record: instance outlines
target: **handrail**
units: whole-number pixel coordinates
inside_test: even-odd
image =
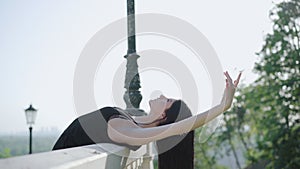
[[[142,164],[147,160],[142,160],[145,158],[150,158],[145,156],[147,153],[147,145],[143,146],[136,151],[130,151],[128,148],[106,143],[100,143],[102,144],[97,144],[85,146],[46,152],[3,159],[0,159],[0,168],[11,169],[72,169],[78,169],[82,168],[87,169],[133,169],[138,168],[149,169],[150,164]]]

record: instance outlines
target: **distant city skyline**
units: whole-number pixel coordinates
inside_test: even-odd
[[[0,20],[2,24],[0,31],[1,82],[0,119],[0,133],[12,133],[27,132],[27,128],[24,111],[31,103],[38,111],[34,132],[46,128],[56,128],[61,131],[73,120],[77,117],[74,107],[73,98],[73,77],[78,57],[89,40],[98,31],[107,25],[121,18],[126,17],[126,1],[98,1],[94,0],[80,1],[73,1],[69,0],[58,3],[49,0],[43,1],[28,0],[30,1],[0,1]],[[241,82],[248,85],[255,80],[256,75],[251,72],[257,58],[255,53],[260,50],[264,41],[264,36],[271,31],[271,23],[269,17],[269,11],[274,5],[272,0],[262,1],[258,0],[246,1],[219,1],[215,0],[207,1],[195,1],[189,2],[169,0],[155,0],[151,1],[136,1],[136,14],[149,13],[159,13],[171,15],[182,19],[190,23],[206,36],[217,53],[224,70],[228,70],[233,76],[237,75],[238,70],[245,70]],[[197,91],[201,94],[199,112],[203,111],[210,107],[211,91],[209,79],[203,70],[203,66],[193,62],[189,57],[188,50],[170,39],[150,35],[137,37],[137,53],[149,49],[158,49],[176,53],[192,71],[197,83],[201,88]],[[111,82],[103,83],[101,79],[110,79],[120,65],[126,61],[123,57],[126,53],[127,45],[126,41],[123,41],[107,54],[106,66],[99,68],[95,83],[95,96],[99,108],[108,105],[116,106],[111,95]],[[171,97],[180,98],[180,93],[174,81],[166,75],[153,71],[141,71],[141,92],[143,96],[141,106],[145,111],[149,109],[147,100],[157,91],[162,91],[166,95]],[[120,89],[124,87],[124,82],[120,82]],[[202,82],[199,77],[206,79]],[[159,85],[153,83],[159,81]],[[117,106],[123,107],[126,104]]]

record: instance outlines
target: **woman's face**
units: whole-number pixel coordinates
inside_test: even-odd
[[[150,100],[149,102],[150,110],[150,114],[148,115],[151,115],[155,117],[155,119],[161,119],[165,118],[166,115],[165,112],[168,108],[169,109],[176,100],[171,98],[168,98],[163,95],[159,95],[161,96],[156,99]]]

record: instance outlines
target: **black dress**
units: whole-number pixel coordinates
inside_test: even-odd
[[[79,117],[73,121],[61,135],[55,144],[53,150],[63,149],[68,148],[87,145],[98,143],[111,143],[130,148],[132,150],[136,150],[141,146],[132,146],[130,145],[117,143],[113,141],[108,137],[107,128],[107,124],[110,119],[115,118],[122,118],[130,120],[135,122],[127,113],[116,107],[105,107],[98,110]]]

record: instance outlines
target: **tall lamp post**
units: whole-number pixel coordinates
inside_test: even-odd
[[[128,36],[127,39],[128,45],[127,54],[124,56],[127,60],[125,80],[125,86],[124,86],[126,90],[124,94],[123,98],[126,104],[126,109],[131,115],[135,116],[139,116],[146,115],[146,113],[141,109],[139,109],[140,103],[142,99],[142,96],[139,90],[140,86],[141,87],[140,83],[140,79],[138,69],[137,59],[140,57],[136,52],[136,48],[135,25],[135,17],[134,0],[127,0],[127,32]],[[147,151],[143,158],[142,168],[148,169],[152,169],[153,167],[152,162],[152,158],[150,152],[150,144],[147,144],[146,149]]]
[[[137,60],[140,56],[136,53],[136,49],[135,28],[135,15],[134,4],[134,0],[127,0],[127,27],[128,39],[127,37],[128,45],[127,53],[124,57],[127,59],[126,72],[125,79],[125,83],[124,87],[126,90],[124,94],[123,98],[126,104],[126,108],[128,112],[132,115],[137,116],[145,115],[146,114],[143,110],[139,109],[139,106],[142,99],[142,96],[139,90],[140,86],[140,79],[138,69]]]
[[[29,154],[32,154],[32,126],[34,125],[37,114],[37,109],[33,108],[34,107],[30,104],[29,108],[25,109],[26,120],[28,125],[29,125]]]

